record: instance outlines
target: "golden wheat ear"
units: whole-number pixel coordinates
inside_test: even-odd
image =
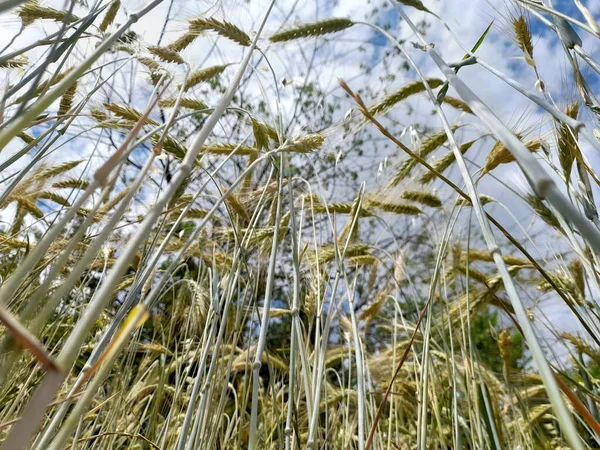
[[[520,16],[512,21],[513,28],[517,42],[518,47],[520,48],[524,55],[526,62],[533,67],[535,67],[535,62],[533,58],[533,52],[532,35],[528,24],[524,16],[520,14]]]

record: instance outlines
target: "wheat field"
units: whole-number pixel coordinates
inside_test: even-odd
[[[459,0],[374,0],[370,2],[201,0],[0,0],[0,313],[0,450],[385,449],[600,449],[600,225],[595,198],[599,195],[600,107],[600,8],[592,0],[492,0],[470,4]],[[450,11],[463,15],[460,25]]]

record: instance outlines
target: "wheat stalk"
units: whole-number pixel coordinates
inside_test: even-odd
[[[151,58],[145,57],[137,57],[138,61],[152,71],[156,71],[160,69],[160,64],[155,60]]]
[[[421,0],[397,0],[401,3],[407,6],[412,7],[418,10],[426,12],[430,12],[428,8],[425,7]]]

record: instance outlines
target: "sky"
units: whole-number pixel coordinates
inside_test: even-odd
[[[328,94],[344,101],[345,109],[338,112],[340,121],[352,106],[338,86],[338,78],[343,78],[354,90],[367,85],[381,97],[417,78],[414,71],[398,70],[393,81],[381,79],[384,56],[391,44],[366,25],[359,25],[321,41],[307,40],[272,45],[264,39],[259,42],[276,74],[271,75],[264,61],[255,58],[256,80],[252,82],[249,95],[264,96],[269,107],[275,110],[277,93],[280,99],[284,122],[289,121],[295,108],[294,86],[303,83],[308,59],[315,45],[320,45],[313,62],[315,69],[309,74]],[[526,64],[512,34],[509,17],[518,13],[513,4],[504,0],[422,0],[425,5],[443,19],[466,47],[474,45],[488,25],[493,21],[492,29],[477,53],[484,60],[532,91],[536,88],[534,71]],[[405,47],[422,71],[429,77],[439,77],[440,73],[426,54],[412,45],[416,40],[413,33],[386,1],[277,0],[265,27],[264,37],[297,23],[341,17],[389,26],[389,33],[405,42]],[[135,25],[134,30],[149,44],[169,44],[186,31],[188,18],[203,15],[229,20],[253,36],[269,4],[266,0],[176,1],[165,1]],[[551,121],[525,98],[481,67],[469,65],[458,74],[506,125],[515,130],[528,130],[530,136],[551,140]],[[561,108],[578,97],[564,53],[554,33],[530,15],[535,57],[539,72],[553,100]],[[493,196],[500,202],[491,208],[511,230],[530,227],[532,213],[505,187],[487,176],[480,184],[480,192]],[[182,53],[192,69],[225,62],[238,62],[244,50],[221,39],[217,42],[215,36],[193,45]],[[465,52],[452,38],[442,24],[426,13],[410,8],[404,8],[414,22],[429,21],[426,36],[446,61],[458,61]],[[442,128],[426,96],[418,96],[398,108],[385,119],[408,125],[415,122],[435,130]],[[389,173],[397,168],[403,157],[393,148],[365,166],[370,167],[361,173],[361,179],[374,189],[384,184]],[[499,169],[494,173],[511,187],[523,192],[528,188],[518,169],[513,164]],[[39,23],[26,29],[10,48],[18,48],[54,29],[51,23]],[[0,15],[0,48],[4,47],[21,26],[16,18]],[[72,158],[92,155],[93,146],[65,145],[54,158]],[[136,82],[127,100],[141,108],[148,101],[149,89]],[[584,50],[597,59],[600,55],[600,39],[580,31]],[[559,10],[585,20],[571,0],[554,0],[554,6]],[[478,163],[483,161],[492,141],[488,140],[468,155]],[[537,240],[540,256],[554,253],[554,240]],[[134,12],[146,3],[140,0],[122,0],[123,11]],[[599,89],[598,76],[582,64],[582,69],[593,89]],[[581,0],[596,17],[600,17],[600,2]],[[0,163],[21,146],[15,144],[0,155]],[[19,74],[0,75],[0,83],[14,82]],[[51,0],[43,3],[61,9],[66,3],[61,0]],[[458,135],[461,142],[467,141],[473,132],[460,130]],[[583,148],[592,163],[600,163],[600,159],[588,149]],[[117,74],[118,83],[128,84],[129,73]],[[588,111],[583,118],[593,127],[598,123]],[[81,53],[92,50],[96,41],[82,44]],[[448,110],[451,122],[459,119],[457,111]],[[558,305],[549,305],[549,315],[558,314]],[[472,128],[481,126],[473,118],[460,118],[474,124]],[[339,167],[355,165],[357,161],[343,161]],[[299,134],[316,130],[291,128]],[[230,77],[236,69],[231,66],[226,73]],[[117,19],[117,24],[125,19],[122,12]],[[387,161],[386,168],[381,174],[382,161]],[[167,15],[170,19],[164,31],[163,26]],[[32,52],[31,59],[42,56]],[[342,139],[338,133],[331,139]],[[28,163],[24,157],[19,165]],[[371,16],[374,6],[378,12]],[[409,107],[413,115],[407,116]],[[411,135],[408,129],[405,140]]]

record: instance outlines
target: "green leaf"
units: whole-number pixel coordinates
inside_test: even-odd
[[[488,26],[475,44],[471,50],[471,53],[475,53],[481,45],[485,39],[494,22],[494,19]],[[438,103],[442,102],[446,95],[449,87],[448,83],[446,81],[438,93],[437,98]],[[462,60],[466,60],[471,55],[467,53],[463,56]],[[454,69],[457,74],[459,67]]]

